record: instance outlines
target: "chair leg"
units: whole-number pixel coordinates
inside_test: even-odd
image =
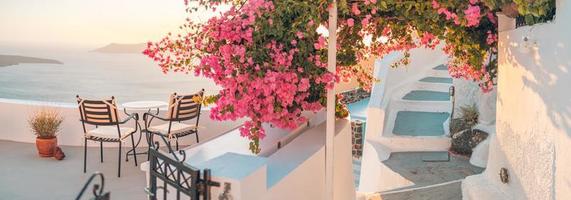
[[[122,176],[121,175],[121,154],[122,146],[120,141],[119,144],[119,148],[118,153],[119,151],[118,158],[118,177]]]
[[[131,134],[132,148],[134,158],[135,164],[135,166],[139,165],[137,163],[137,152],[136,154],[134,139],[133,134]],[[125,156],[128,158],[128,155]]]
[[[179,151],[179,147],[178,136],[175,141],[176,151]]]
[[[100,162],[103,163],[103,143],[104,142],[100,141]]]
[[[172,148],[170,140],[168,142],[167,140],[168,150],[169,148],[169,153],[172,153]]]
[[[83,165],[84,164],[83,168],[83,172],[86,173],[86,165],[87,149],[87,140],[88,139],[84,138],[84,161]]]
[[[199,143],[199,139],[198,132],[195,133],[196,141],[198,143]]]

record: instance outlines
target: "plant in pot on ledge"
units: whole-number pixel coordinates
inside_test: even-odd
[[[45,109],[41,109],[35,113],[29,120],[29,124],[32,130],[36,136],[36,145],[38,152],[41,157],[53,157],[57,147],[57,134],[60,128],[60,126],[63,120],[59,113],[53,110]]]

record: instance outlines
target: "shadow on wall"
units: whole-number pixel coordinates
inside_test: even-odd
[[[571,170],[564,167],[571,163],[571,159],[565,157],[567,151],[565,147],[569,145],[571,140],[571,75],[569,71],[571,67],[571,51],[569,51],[571,29],[565,26],[566,22],[542,24],[531,27],[523,27],[513,31],[505,33],[500,42],[500,61],[498,104],[497,144],[500,152],[496,152],[497,164],[492,164],[490,176],[499,182],[497,175],[499,167],[508,167],[512,175],[509,185],[501,184],[500,188],[510,191],[510,195],[520,195],[530,198],[557,198],[561,195],[569,192],[570,187],[568,178],[571,177]],[[524,36],[530,40],[524,41]],[[559,16],[559,20],[565,17]]]
[[[507,61],[513,66],[523,67],[531,76],[522,76],[523,84],[537,94],[543,101],[554,127],[571,130],[571,94],[569,94],[571,83],[571,75],[568,70],[571,70],[571,53],[568,49],[566,41],[554,40],[547,39],[546,37],[559,38],[565,38],[571,35],[570,32],[565,33],[557,31],[546,30],[542,32],[530,30],[530,26],[522,30],[522,38],[526,36],[530,38],[529,46],[525,48],[525,43],[521,38],[519,43],[515,44],[511,43],[509,48],[506,48]],[[545,33],[559,33],[554,37]]]

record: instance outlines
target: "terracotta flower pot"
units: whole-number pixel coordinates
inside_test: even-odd
[[[54,155],[54,150],[57,145],[57,138],[55,137],[53,138],[46,139],[40,138],[36,138],[36,145],[38,152],[41,157],[53,157]]]

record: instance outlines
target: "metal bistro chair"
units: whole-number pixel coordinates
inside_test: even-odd
[[[195,134],[196,142],[199,144],[198,127],[201,109],[201,103],[197,102],[195,98],[199,98],[202,99],[204,92],[204,89],[195,94],[187,95],[178,95],[175,93],[170,96],[168,111],[165,118],[159,117],[157,113],[148,112],[143,115],[143,119],[145,122],[145,130],[150,134],[147,134],[147,140],[153,142],[153,134],[159,134],[168,138],[167,145],[171,148],[171,140],[175,139],[177,152],[179,149],[179,145],[178,138],[193,134]],[[151,122],[155,118],[164,122],[168,122],[160,125],[151,126]],[[182,123],[184,121],[188,121],[196,119],[195,125]]]
[[[100,152],[101,164],[103,161],[103,142],[110,142],[119,143],[118,156],[118,178],[121,174],[121,152],[122,142],[130,136],[132,145],[132,151],[135,152],[135,146],[133,134],[138,131],[138,114],[136,113],[131,114],[125,113],[128,117],[121,121],[119,121],[116,103],[114,96],[109,100],[86,100],[79,97],[78,94],[77,98],[84,134],[84,166],[83,170],[86,174],[87,150],[87,140],[98,141],[100,144]],[[135,128],[123,127],[123,125],[132,119],[135,119]],[[95,126],[95,129],[89,130],[86,129],[86,124]],[[137,162],[136,153],[134,154],[135,166],[137,166]]]

